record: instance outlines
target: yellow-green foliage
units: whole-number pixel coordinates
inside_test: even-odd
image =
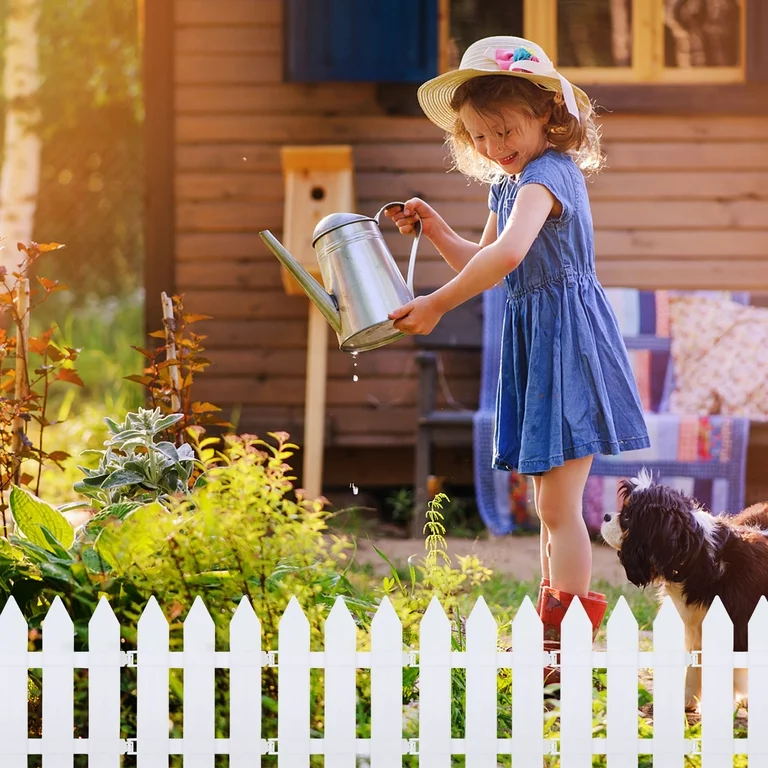
[[[314,636],[319,636],[323,616],[341,581],[351,545],[342,538],[327,536],[327,515],[321,501],[304,498],[299,490],[294,494],[288,461],[295,448],[284,433],[274,433],[274,444],[252,436],[226,436],[223,451],[214,449],[218,441],[207,437],[196,444],[205,472],[189,497],[173,502],[169,512],[157,504],[145,507],[102,531],[96,548],[122,578],[143,594],[155,594],[171,617],[185,616],[196,596],[203,596],[223,637],[239,597],[247,595],[262,622],[265,648],[276,648],[277,623],[291,597],[295,596],[308,617]]]
[[[428,504],[425,545],[426,553],[424,558],[416,564],[410,563],[410,580],[404,583],[394,571],[391,578],[384,578],[382,592],[388,596],[403,623],[405,643],[415,642],[417,638],[418,624],[432,598],[437,597],[450,618],[458,622],[457,608],[466,603],[467,596],[492,577],[492,571],[483,565],[477,556],[471,555],[457,557],[458,567],[453,566],[446,544],[442,508],[448,498],[443,494],[439,494]]]

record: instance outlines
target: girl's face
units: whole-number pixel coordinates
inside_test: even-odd
[[[463,105],[459,111],[460,119],[472,139],[475,149],[480,155],[494,163],[504,172],[511,175],[518,175],[528,163],[540,155],[549,146],[543,129],[549,119],[549,115],[537,118],[510,107],[499,109],[498,114],[481,114],[469,105]]]

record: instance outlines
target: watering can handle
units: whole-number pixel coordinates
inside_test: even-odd
[[[422,231],[422,224],[420,218],[417,222],[417,232],[411,249],[407,275],[406,284],[412,296],[414,295],[414,285],[413,285],[416,256]],[[383,212],[392,207],[399,207],[404,210],[405,204],[402,202],[390,202],[382,207],[375,215],[374,218],[377,224],[380,224],[380,217]]]

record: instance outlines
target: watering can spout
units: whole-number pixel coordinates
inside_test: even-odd
[[[341,317],[338,308],[334,299],[287,250],[272,234],[269,230],[264,230],[258,234],[269,249],[278,259],[296,280],[302,289],[316,306],[337,334],[342,332]]]

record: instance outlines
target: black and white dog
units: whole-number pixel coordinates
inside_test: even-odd
[[[761,596],[768,595],[768,503],[755,504],[735,516],[713,516],[699,506],[695,500],[666,486],[655,484],[650,472],[643,469],[636,478],[622,482],[620,489],[621,508],[619,512],[605,515],[600,532],[607,543],[616,548],[628,580],[639,587],[658,584],[661,596],[670,595],[685,624],[686,647],[688,651],[701,650],[703,619],[715,596],[719,596],[734,625],[734,651],[746,651],[748,622]],[[686,678],[686,707],[694,707],[701,696],[701,669],[689,666]],[[735,698],[742,702],[747,697],[746,670],[736,670],[734,676]]]

